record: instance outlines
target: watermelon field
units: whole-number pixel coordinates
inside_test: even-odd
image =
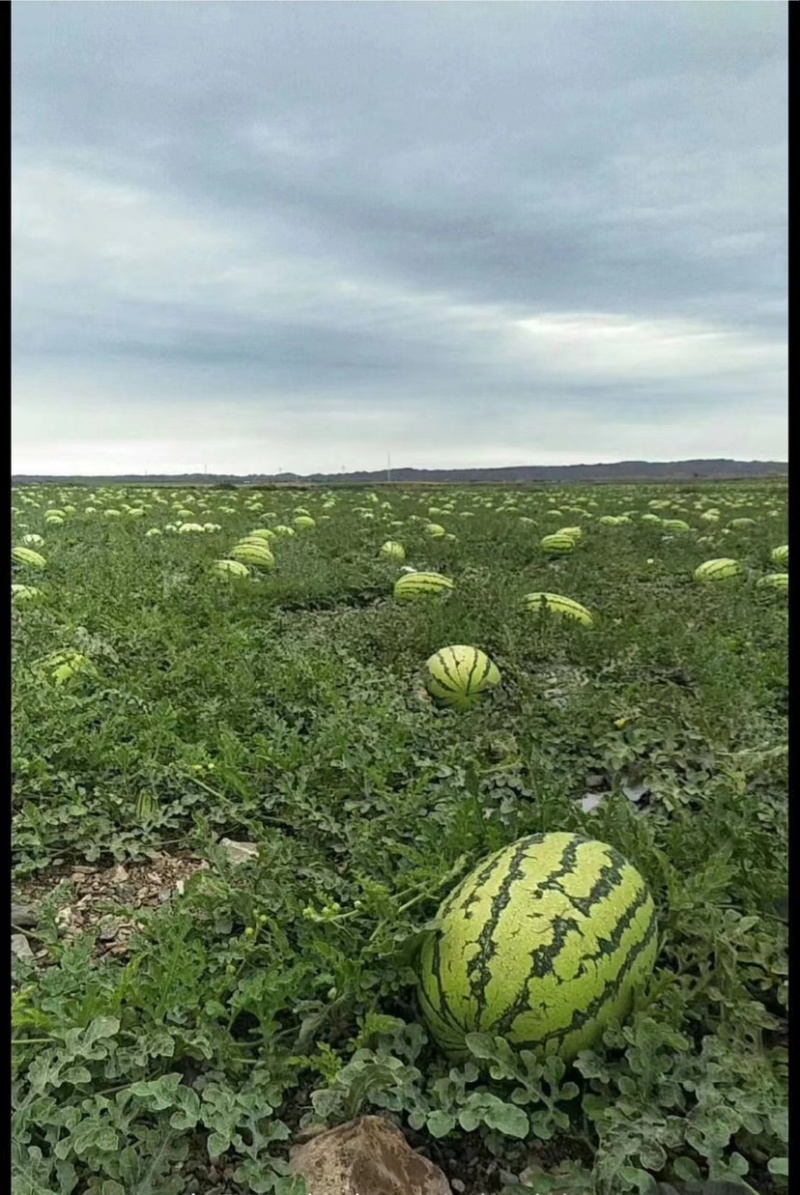
[[[14,488],[12,543],[12,1074],[14,1195],[305,1195],[305,1182],[289,1170],[292,1143],[365,1114],[389,1117],[462,1195],[770,1195],[787,1190],[788,520],[785,482],[643,486],[288,488],[33,485]],[[530,949],[524,907],[559,910],[567,896],[576,910]]]

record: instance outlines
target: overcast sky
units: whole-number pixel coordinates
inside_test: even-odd
[[[394,466],[468,466],[714,457],[787,459],[787,5],[779,0],[524,0],[516,2],[91,2],[13,4],[13,471],[65,473],[333,471]]]

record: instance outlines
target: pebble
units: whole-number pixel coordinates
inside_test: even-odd
[[[224,849],[230,864],[235,865],[247,862],[252,859],[258,857],[258,845],[247,842],[243,842],[231,840],[227,838],[223,838],[220,842],[220,846]]]
[[[12,954],[19,958],[34,958],[34,953],[27,938],[24,934],[11,934],[11,948]]]
[[[112,916],[103,919],[100,924],[99,929],[99,939],[105,942],[112,941],[116,938],[119,931],[125,923],[124,919]]]
[[[11,913],[11,924],[22,929],[35,927],[38,922],[38,916],[36,911],[32,906],[16,905],[12,904]]]

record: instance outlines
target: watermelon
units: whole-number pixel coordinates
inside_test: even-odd
[[[560,532],[544,536],[540,542],[540,546],[549,554],[558,555],[567,554],[574,551],[576,547],[576,540],[573,535]]]
[[[213,562],[212,570],[216,576],[229,577],[245,578],[249,576],[249,570],[243,562],[233,559],[220,559]]]
[[[580,542],[583,533],[581,527],[567,527],[560,529],[555,534],[560,536],[562,535],[571,537],[576,543]]]
[[[592,616],[586,608],[572,599],[560,595],[544,592],[533,592],[524,596],[523,601],[526,608],[533,612],[541,612],[548,611],[554,614],[572,618],[586,626],[590,626],[594,623]]]
[[[34,586],[18,583],[12,583],[12,602],[16,604],[21,603],[32,602],[42,596],[42,591]]]
[[[500,673],[496,666],[485,653],[471,646],[456,645],[443,648],[432,655],[426,662],[428,677],[427,687],[432,696],[447,704],[460,709],[468,708],[475,704],[486,690],[500,682]]]
[[[437,1044],[456,1061],[467,1056],[465,1036],[473,1032],[493,1033],[543,1056],[558,1053],[566,1062],[595,1043],[610,1020],[623,1019],[630,1010],[634,989],[652,973],[657,953],[657,925],[653,901],[641,874],[612,846],[567,832],[530,835],[498,851],[469,874],[439,908],[435,927],[424,938],[418,961],[418,994],[423,1015]]]
[[[396,581],[394,588],[394,597],[399,600],[408,600],[433,594],[439,594],[454,589],[454,582],[449,578],[434,572],[415,572],[406,573]]]
[[[788,570],[789,558],[789,545],[782,545],[773,549],[770,554],[770,558],[773,563],[783,568]],[[30,537],[24,536],[24,542],[28,542]]]
[[[12,561],[19,564],[28,564],[40,568],[45,567],[46,563],[45,558],[39,553],[31,548],[25,547],[14,547],[12,550]]]
[[[768,574],[759,579],[756,584],[758,588],[771,588],[780,591],[788,592],[789,580],[789,575],[786,571],[785,573],[778,573]]]
[[[239,542],[229,553],[232,558],[245,564],[266,567],[270,567],[275,564],[275,559],[266,542],[260,542],[244,540]]]
[[[387,540],[381,547],[380,551],[382,555],[388,559],[401,562],[405,560],[405,550],[402,544],[397,541]]]
[[[694,570],[694,580],[704,583],[729,581],[742,576],[742,565],[737,561],[730,558],[719,558],[705,561]]]

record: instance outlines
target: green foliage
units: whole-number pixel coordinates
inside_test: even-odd
[[[15,1192],[188,1193],[186,1168],[197,1153],[231,1163],[230,1190],[300,1195],[288,1168],[288,1145],[295,1128],[383,1110],[431,1146],[473,1139],[514,1178],[503,1195],[721,1195],[723,1187],[772,1195],[787,1189],[788,614],[784,595],[755,588],[775,546],[787,542],[785,486],[751,485],[403,492],[377,495],[307,491],[112,489],[56,495],[39,486],[15,494],[15,523],[43,536],[46,570],[15,562],[14,581],[37,584],[40,598],[13,607],[13,829],[16,884],[69,863],[144,860],[155,851],[190,850],[210,863],[161,909],[143,911],[126,956],[100,955],[94,932],[67,944],[56,913],[72,897],[66,881],[42,907],[36,942],[46,960],[14,960],[12,1161]],[[657,970],[631,1018],[568,1070],[482,1034],[470,1037],[471,1060],[455,1068],[435,1052],[420,1023],[414,992],[416,950],[442,898],[481,858],[526,834],[557,829],[582,832],[612,844],[644,873],[657,901],[661,946]],[[424,696],[423,661],[446,644],[474,644],[497,662],[503,683],[472,711],[440,710]],[[211,578],[208,566],[254,527],[290,526],[301,503],[317,522],[313,533],[271,539],[276,568],[234,584]],[[391,598],[399,568],[378,551],[387,538],[402,540],[409,565],[453,577],[453,593],[404,606]],[[523,611],[518,599],[534,589],[565,594],[593,611],[592,629]],[[739,558],[745,578],[731,587],[697,586],[692,571],[714,555]],[[543,536],[570,524],[584,532],[573,554],[551,562],[538,547]],[[233,867],[219,844],[224,836],[257,844],[258,858]],[[172,535],[179,507],[221,531]],[[685,519],[692,530],[671,538],[641,514]],[[43,521],[51,504],[77,508],[61,526]],[[423,530],[432,517],[457,539],[433,539]],[[598,525],[599,516],[629,513],[631,524]],[[723,512],[718,525],[701,520],[709,505]],[[580,803],[589,791],[601,798],[589,812]]]

